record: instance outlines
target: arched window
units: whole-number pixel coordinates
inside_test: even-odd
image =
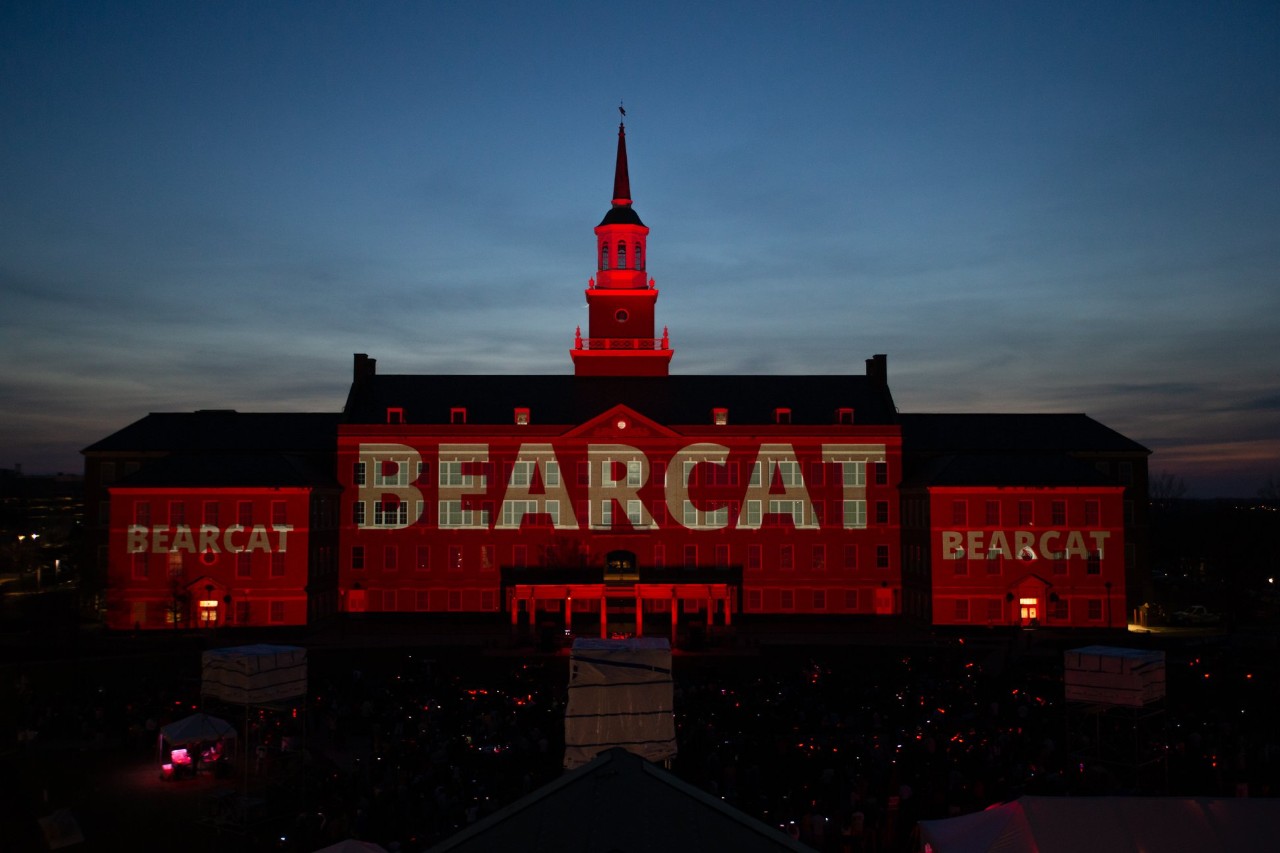
[[[600,270],[607,270],[609,267],[609,246],[607,242],[601,243]]]
[[[617,268],[620,270],[626,270],[626,247],[625,242],[620,241],[617,248]]]
[[[643,255],[641,243],[637,242],[634,246],[634,264],[636,270],[644,270],[643,259]]]

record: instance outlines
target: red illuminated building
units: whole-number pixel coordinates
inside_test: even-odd
[[[648,230],[632,207],[624,130],[620,126],[612,205],[596,229],[595,273],[586,292],[589,329],[576,331],[570,352],[574,372],[561,375],[404,375],[379,373],[374,358],[356,354],[350,391],[342,414],[242,414],[214,411],[149,416],[85,449],[87,494],[100,502],[97,545],[106,574],[106,620],[113,629],[306,624],[339,613],[487,614],[520,630],[549,624],[582,633],[686,636],[687,631],[731,631],[740,621],[798,614],[870,619],[898,614],[939,625],[1121,626],[1144,562],[1146,449],[1083,415],[900,415],[890,393],[885,355],[867,359],[865,375],[717,376],[669,374],[674,349],[654,318],[658,291],[648,273]]]

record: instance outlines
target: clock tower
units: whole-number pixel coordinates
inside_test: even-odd
[[[654,310],[658,292],[647,272],[647,236],[649,231],[632,208],[624,123],[619,124],[612,206],[595,230],[597,271],[585,293],[589,311],[587,336],[579,328],[571,354],[577,376],[666,376],[673,353],[664,327],[661,337],[655,337]]]

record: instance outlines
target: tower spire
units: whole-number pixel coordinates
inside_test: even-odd
[[[631,202],[624,122],[620,121],[618,135],[618,141],[612,202],[614,206],[622,205],[630,206]]]
[[[578,330],[571,353],[576,376],[666,376],[673,353],[665,328],[662,338],[655,337],[654,307],[659,292],[647,272],[647,238],[649,231],[632,207],[624,122],[619,123],[612,205],[596,229],[596,274],[585,294],[588,310],[588,334],[584,337]],[[620,103],[619,112],[625,118],[625,111]]]

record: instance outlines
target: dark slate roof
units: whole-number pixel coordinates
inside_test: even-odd
[[[666,853],[702,853],[711,849],[766,853],[810,850],[775,828],[745,814],[624,749],[614,748],[601,754],[590,763],[566,774],[430,849],[435,853],[447,851],[662,851]]]
[[[600,226],[622,224],[644,226],[638,215],[630,205],[614,205],[606,214],[600,223]]]
[[[1033,454],[981,454],[961,455],[949,454],[930,458],[914,466],[902,483],[903,487],[922,486],[998,486],[1021,487],[1112,485],[1092,464],[1065,454]]]
[[[903,433],[903,447],[914,453],[980,452],[987,453],[1070,452],[1150,454],[1148,449],[1084,414],[958,414],[908,413],[899,415]]]
[[[232,410],[203,410],[189,413],[152,413],[86,448],[83,452],[185,452],[234,451],[331,452],[336,449],[336,429],[340,416],[335,413],[239,413]]]
[[[153,460],[136,473],[120,481],[116,485],[130,487],[220,487],[224,488],[255,487],[337,487],[331,455],[320,458],[292,454],[180,453]]]
[[[449,424],[451,407],[466,408],[468,424],[511,424],[515,407],[529,408],[531,424],[575,425],[585,423],[620,403],[659,423],[669,425],[710,424],[713,408],[728,408],[729,425],[773,424],[775,408],[791,408],[793,425],[833,425],[838,408],[854,408],[856,424],[891,424],[896,413],[890,391],[863,376],[837,375],[736,375],[730,376],[674,375],[662,377],[581,377],[569,375],[373,375],[353,383],[344,412],[345,423],[385,424],[387,407],[402,407],[407,424]]]

